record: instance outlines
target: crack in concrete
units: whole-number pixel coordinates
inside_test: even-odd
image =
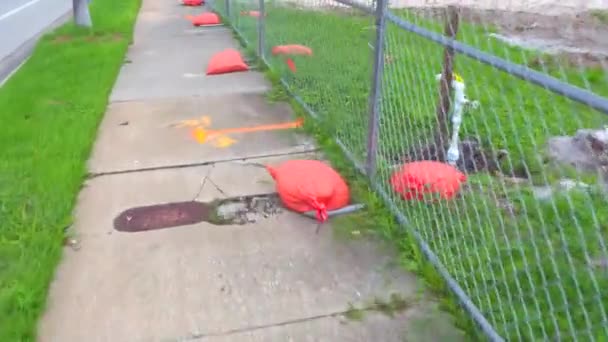
[[[215,166],[216,165],[212,165],[207,172],[201,183],[201,184],[197,192],[194,196],[192,200],[193,201],[197,201],[195,200],[199,197],[203,190],[206,184],[207,180],[211,180],[209,178]]]
[[[215,164],[212,164],[202,181],[200,186],[192,201],[196,201],[197,199],[201,194],[207,182],[208,182],[221,194],[226,198],[228,198],[229,197],[227,193],[221,189],[221,187],[211,179],[211,174],[214,168],[215,168]]]
[[[302,151],[284,152],[279,153],[258,155],[247,157],[241,157],[221,159],[194,163],[176,164],[172,165],[141,168],[121,170],[116,171],[92,172],[88,174],[87,179],[91,179],[106,176],[126,174],[164,170],[178,169],[185,168],[206,166],[221,163],[225,163],[242,161],[258,159],[271,158],[285,156],[298,155],[319,152],[320,148],[315,148]]]
[[[210,178],[208,180],[215,188],[219,192],[226,198],[227,198],[231,197],[224,191]]]
[[[294,319],[273,323],[264,324],[232,329],[218,332],[202,333],[192,334],[189,336],[177,339],[171,341],[178,342],[201,341],[207,338],[218,337],[225,337],[237,334],[250,332],[260,330],[276,327],[280,327],[328,318],[333,318],[346,315],[350,310],[344,310],[330,313],[317,315]],[[368,311],[373,310],[370,308],[363,308],[362,311]]]
[[[219,337],[227,337],[233,335],[261,330],[267,329],[275,327],[280,327],[303,323],[317,320],[329,318],[344,317],[348,319],[347,317],[353,310],[370,313],[371,312],[383,313],[381,304],[371,304],[360,308],[352,307],[345,310],[337,311],[329,313],[310,316],[288,320],[272,323],[249,326],[231,329],[224,331],[204,333],[194,333],[188,336],[183,337],[171,340],[165,340],[168,342],[181,342],[202,341],[208,338]],[[417,309],[419,303],[416,301],[411,303],[406,307],[399,311],[404,312]],[[389,315],[389,318],[393,319],[393,315]]]

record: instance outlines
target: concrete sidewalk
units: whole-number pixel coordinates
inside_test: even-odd
[[[94,177],[89,179],[79,197],[73,227],[80,244],[78,249],[67,248],[51,288],[47,310],[39,326],[39,340],[58,342],[105,341],[115,342],[204,340],[215,341],[458,341],[464,338],[421,292],[414,276],[401,271],[394,263],[394,255],[380,250],[372,241],[335,239],[330,226],[315,234],[316,222],[285,211],[254,218],[244,225],[218,225],[199,223],[175,228],[129,233],[114,230],[114,219],[126,209],[150,205],[193,200],[207,202],[224,198],[273,193],[275,186],[266,171],[250,163],[275,163],[292,158],[321,158],[311,140],[290,130],[227,134],[218,141],[200,144],[191,137],[192,124],[202,124],[217,132],[230,128],[289,122],[295,120],[287,104],[268,104],[263,95],[271,86],[257,71],[207,77],[203,72],[211,55],[226,48],[240,48],[225,27],[193,29],[183,15],[200,13],[201,9],[180,7],[172,0],[144,0],[137,24],[134,43],[112,93],[110,105],[102,123],[89,167]],[[352,307],[369,307],[379,300],[399,306],[397,313],[383,310],[352,311]]]

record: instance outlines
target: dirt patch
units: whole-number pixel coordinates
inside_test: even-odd
[[[572,64],[594,67],[608,67],[608,11],[595,10],[577,13],[550,15],[511,11],[467,8],[460,8],[463,21],[487,27],[489,35],[506,43],[544,52],[550,54],[563,57]],[[445,8],[416,8],[415,12],[424,16],[442,20],[445,15]]]
[[[594,10],[608,9],[608,3],[604,0],[510,0],[506,1],[490,0],[394,0],[390,1],[390,8],[402,8],[443,7],[450,5],[454,5],[466,8],[470,8],[480,10],[497,10],[515,12],[522,12],[549,15],[557,15],[584,12]]]
[[[492,151],[483,147],[475,138],[464,138],[459,144],[460,157],[455,166],[460,170],[470,174],[481,172],[496,173],[500,171],[500,163],[503,158],[507,156],[507,151],[503,150]],[[440,148],[434,142],[412,149],[404,154],[398,155],[392,158],[394,163],[399,164],[416,161],[430,160],[446,162],[446,155],[447,147]]]
[[[54,37],[51,40],[52,43],[59,44],[69,42],[73,40],[73,37],[69,35],[58,35]]]
[[[608,68],[608,4],[601,0],[548,0],[492,1],[466,0],[453,1],[447,0],[395,0],[390,2],[390,9],[407,9],[422,16],[431,17],[441,22],[444,20],[446,4],[454,4],[460,7],[462,17],[464,21],[488,27],[488,34],[494,38],[510,44],[558,56],[559,62],[579,66]],[[369,15],[340,3],[323,1],[281,0],[280,5],[289,7],[342,13],[346,15]],[[358,3],[372,7],[372,1],[359,0]]]
[[[123,34],[119,33],[116,33],[112,34],[112,40],[115,41],[122,41],[124,38]]]
[[[75,36],[64,34],[55,36],[51,38],[51,42],[55,44],[69,43],[75,40],[81,41],[83,40],[87,42],[109,42],[107,41],[115,42],[119,42],[124,40],[124,35],[120,33],[105,33],[101,34],[97,33],[98,34],[92,34],[84,36],[80,35]]]
[[[120,33],[106,33],[104,34],[96,34],[87,36],[85,39],[88,42],[110,41],[115,42],[119,42],[123,40],[124,36]]]

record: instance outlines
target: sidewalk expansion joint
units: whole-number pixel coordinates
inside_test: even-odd
[[[168,342],[188,342],[203,341],[208,338],[224,337],[272,328],[288,326],[319,320],[330,318],[345,317],[349,315],[350,309],[348,310],[338,311],[329,313],[299,318],[272,323],[249,326],[241,328],[237,328],[219,332],[199,333],[192,334],[188,336],[171,340],[165,340]],[[373,306],[369,307],[365,307],[357,310],[364,311],[376,311],[377,309]]]
[[[271,154],[258,155],[247,157],[240,157],[223,159],[213,160],[203,162],[179,164],[142,168],[130,169],[114,171],[94,172],[88,174],[87,179],[91,179],[99,177],[134,173],[138,173],[155,171],[177,169],[206,166],[217,164],[259,159],[271,158],[276,157],[307,154],[320,151],[319,147],[302,151],[286,152]]]
[[[123,99],[112,99],[112,95],[110,98],[109,104],[127,104],[133,102],[150,102],[167,100],[209,97],[209,94],[199,93],[201,94],[191,94],[175,96],[176,95],[166,95],[150,97],[135,97]],[[235,95],[266,95],[272,89],[269,87],[259,86],[261,87],[251,90],[241,90],[236,93],[228,91],[221,93],[212,95],[213,97],[217,97]],[[213,76],[203,75],[201,74],[202,77],[211,77]],[[253,72],[257,71],[250,68],[248,72],[253,71]],[[239,74],[246,74],[247,72],[242,72]]]
[[[306,317],[289,320],[273,323],[250,326],[232,329],[221,332],[216,332],[193,334],[192,335],[174,340],[176,342],[203,341],[207,338],[220,337],[224,337],[244,333],[272,328],[292,325],[329,318],[333,318],[345,315],[349,312],[346,310]]]

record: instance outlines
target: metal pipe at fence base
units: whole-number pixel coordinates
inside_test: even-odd
[[[355,212],[364,208],[366,206],[363,204],[352,204],[345,207],[339,209],[333,210],[327,212],[329,218],[341,215],[348,214]],[[313,219],[316,218],[317,212],[315,211],[308,211],[303,213],[303,215]]]

